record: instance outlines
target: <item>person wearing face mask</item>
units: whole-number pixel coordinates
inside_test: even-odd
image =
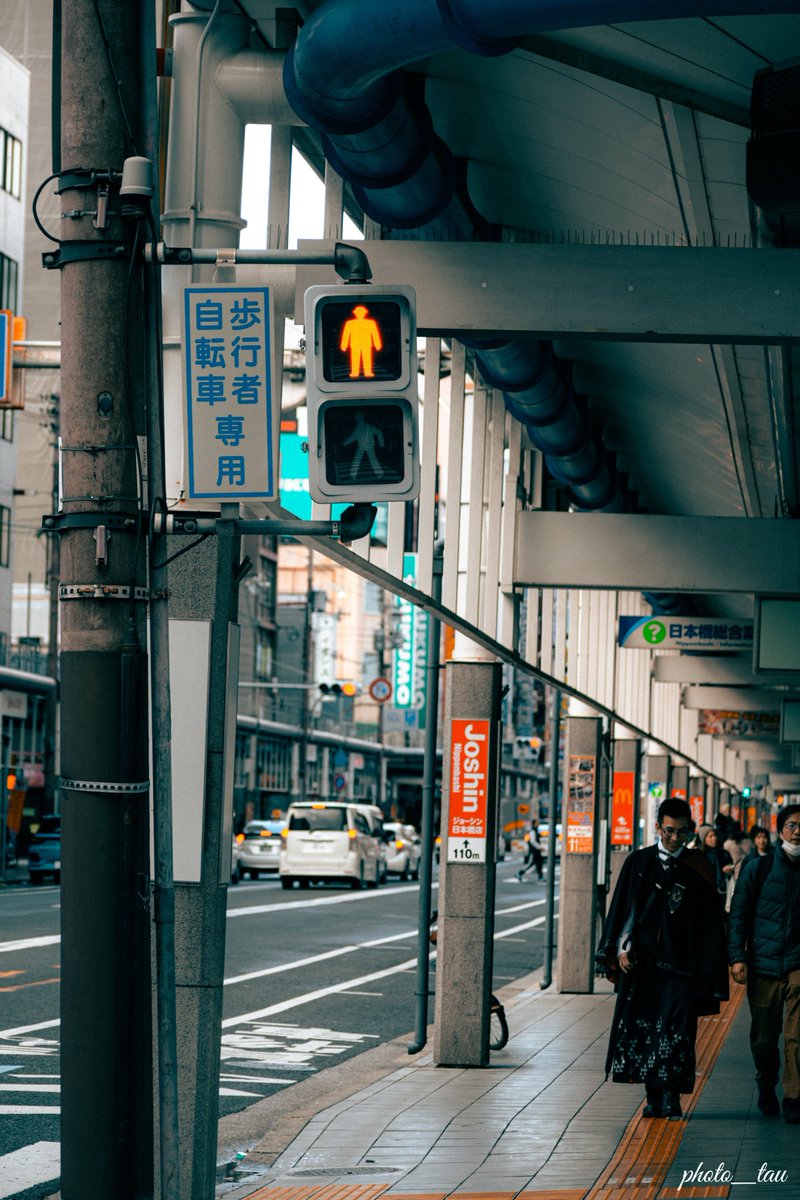
[[[778,843],[773,853],[748,861],[742,869],[733,897],[729,922],[728,945],[732,977],[738,984],[746,984],[751,1016],[750,1044],[756,1071],[759,1110],[767,1116],[779,1116],[781,1109],[776,1092],[780,1071],[779,1040],[783,1033],[783,1117],[788,1124],[800,1124],[800,803],[784,807],[777,816]]]
[[[706,854],[685,846],[691,835],[689,805],[684,799],[668,798],[659,805],[656,826],[658,843],[627,855],[612,897],[596,958],[596,970],[614,982],[618,996],[609,1039],[606,1072],[616,1082],[644,1083],[647,1101],[642,1114],[648,1118],[681,1118],[680,1094],[693,1092],[695,1077],[695,1046],[698,1016],[719,1012],[719,1002],[729,995],[722,906]]]

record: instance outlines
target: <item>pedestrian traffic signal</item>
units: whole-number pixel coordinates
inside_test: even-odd
[[[310,496],[318,502],[403,501],[415,498],[419,490],[415,297],[412,288],[402,285],[393,287],[340,285],[311,287],[305,294],[305,312]]]

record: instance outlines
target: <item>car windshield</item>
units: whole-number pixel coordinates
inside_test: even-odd
[[[275,820],[251,822],[246,825],[244,831],[245,838],[258,838],[263,836],[276,835],[280,835],[281,831],[284,826],[284,822]]]
[[[347,828],[346,812],[344,808],[330,807],[323,808],[312,808],[293,811],[290,817],[289,826],[289,831],[341,831]]]

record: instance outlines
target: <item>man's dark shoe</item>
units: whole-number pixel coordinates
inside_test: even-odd
[[[761,1113],[767,1116],[776,1116],[780,1115],[781,1107],[776,1094],[775,1087],[768,1085],[760,1085],[759,1090],[757,1105]]]
[[[797,1099],[784,1097],[783,1104],[783,1109],[784,1121],[788,1124],[800,1124],[800,1099]]]
[[[648,1118],[659,1118],[663,1115],[662,1110],[662,1102],[663,1094],[661,1089],[656,1088],[646,1087],[646,1094],[647,1102],[642,1112],[642,1116]]]
[[[662,1108],[662,1116],[669,1118],[678,1118],[682,1117],[682,1113],[679,1094],[674,1092],[665,1091],[663,1095]]]

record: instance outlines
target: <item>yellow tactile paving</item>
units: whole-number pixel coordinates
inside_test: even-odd
[[[666,1200],[676,1189],[663,1189],[664,1180],[674,1160],[685,1130],[685,1121],[646,1120],[639,1111],[629,1124],[612,1159],[593,1187],[586,1192],[585,1200]],[[715,1063],[731,1025],[736,1016],[744,994],[744,989],[737,988],[718,1016],[701,1018],[698,1029],[697,1050],[697,1081],[694,1092],[684,1102],[686,1115],[692,1112]],[[711,1196],[727,1198],[730,1189],[724,1188],[694,1189],[694,1196]],[[682,1187],[680,1197],[689,1196],[691,1190]]]

